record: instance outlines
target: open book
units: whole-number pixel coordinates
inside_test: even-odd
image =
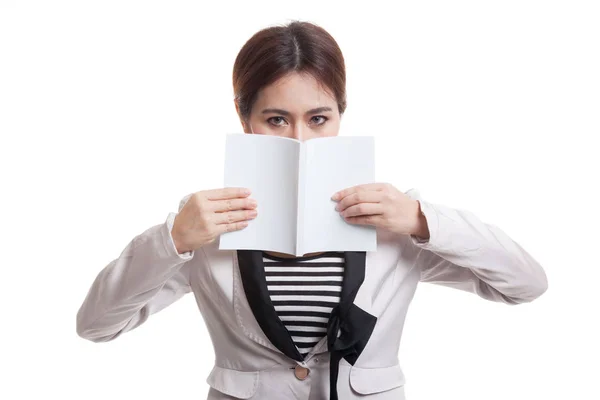
[[[301,256],[307,253],[322,251],[371,251],[376,249],[376,232],[373,226],[360,225],[347,223],[335,208],[337,202],[331,200],[332,195],[338,191],[352,186],[374,182],[374,137],[328,137],[311,139],[304,142],[283,137],[255,134],[228,134],[226,140],[225,173],[225,187],[246,187],[252,190],[250,197],[256,199],[258,215],[246,228],[221,235],[219,249],[235,249],[262,250],[286,253]]]

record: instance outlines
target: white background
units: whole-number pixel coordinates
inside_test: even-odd
[[[598,399],[599,347],[598,252],[600,213],[598,144],[594,144],[600,131],[600,15],[596,1],[424,1],[351,5],[346,2],[209,2],[209,6],[197,1],[0,1],[0,151],[2,230],[1,347],[2,370],[1,399],[204,399],[209,388],[205,382],[215,357],[203,323],[191,294],[153,317],[143,326],[110,343],[96,344],[82,340],[75,333],[75,315],[96,273],[118,255],[134,236],[164,220],[186,193],[221,186],[225,133],[241,131],[232,100],[231,69],[237,52],[254,31],[296,18],[320,24],[336,38],[347,60],[349,106],[342,125],[342,135],[375,135],[378,180],[391,182],[403,191],[416,186],[427,200],[470,210],[482,219],[500,226],[540,261],[548,273],[550,290],[533,303],[513,307],[486,301],[471,294],[425,284],[420,286],[408,315],[399,357],[408,380],[406,390],[408,400],[441,399]]]

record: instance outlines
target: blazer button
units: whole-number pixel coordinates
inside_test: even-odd
[[[297,379],[301,380],[305,380],[309,373],[309,369],[301,366],[300,365],[296,365],[294,373]]]

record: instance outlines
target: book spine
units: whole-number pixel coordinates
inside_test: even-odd
[[[296,256],[302,256],[304,253],[304,220],[305,198],[305,189],[306,153],[306,145],[301,142],[300,147],[298,161],[297,197],[297,209],[296,216],[297,214],[296,229],[296,248],[295,250]]]

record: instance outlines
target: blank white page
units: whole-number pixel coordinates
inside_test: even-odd
[[[300,251],[305,253],[319,251],[376,251],[376,231],[374,227],[347,223],[335,209],[337,202],[331,200],[331,196],[337,191],[360,184],[373,183],[375,178],[374,137],[337,137],[312,139],[304,142],[305,163],[300,166],[306,169],[299,174],[305,178],[304,199],[299,201],[303,205],[303,232],[299,232],[302,236]]]
[[[265,250],[294,254],[296,245],[297,188],[298,162],[300,142],[286,138],[255,134],[229,134],[226,141],[225,172],[224,170],[225,187],[246,187],[252,190],[250,197],[256,199],[258,215],[247,227],[239,231],[229,232],[221,235],[219,249],[230,249]]]

